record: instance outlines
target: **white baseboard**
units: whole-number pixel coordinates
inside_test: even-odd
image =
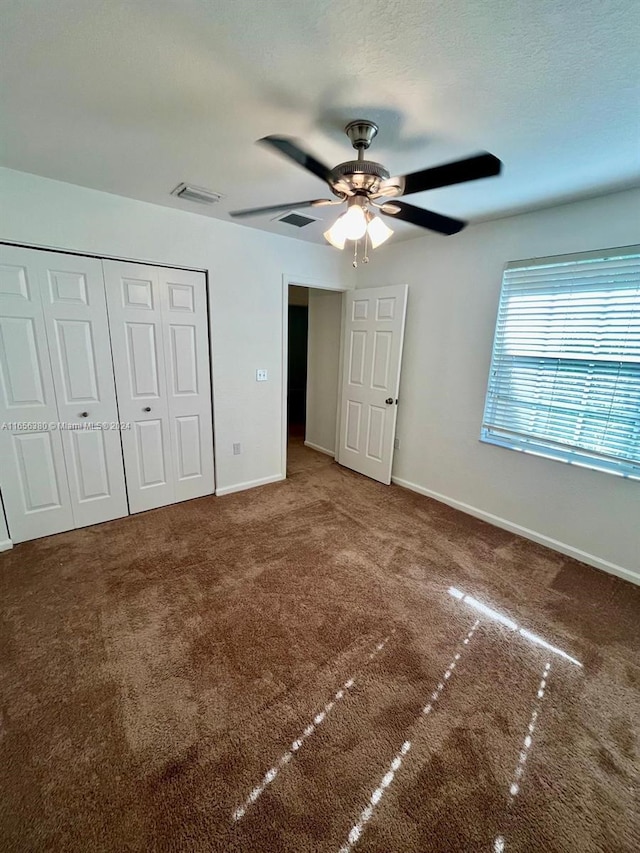
[[[313,443],[309,441],[305,440],[304,445],[314,450],[329,456],[335,459],[335,455],[334,451],[330,450],[319,445]]]
[[[393,483],[425,496],[429,497],[505,530],[514,533],[587,564],[640,586],[640,574],[586,552],[510,521],[485,511],[400,478],[392,477]]]
[[[13,548],[13,544],[12,540],[8,539],[7,540],[1,541],[0,542],[0,552],[2,552]]]
[[[233,493],[254,488],[283,480],[286,478],[281,474],[277,474],[262,478],[244,482],[221,488],[217,488],[215,494],[218,496],[222,496]]]

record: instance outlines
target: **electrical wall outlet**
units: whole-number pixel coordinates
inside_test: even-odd
[[[240,455],[241,453],[241,443],[233,443],[233,455]]]
[[[256,381],[267,381],[268,377],[268,373],[266,369],[257,369],[256,372]]]
[[[399,449],[400,447],[400,440],[397,436],[395,439],[394,437],[394,449]]]

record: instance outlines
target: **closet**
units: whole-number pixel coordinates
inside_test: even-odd
[[[201,273],[0,245],[0,486],[12,542],[18,542],[104,521],[214,492],[210,373],[205,275]]]

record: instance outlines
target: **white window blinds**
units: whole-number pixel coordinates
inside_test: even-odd
[[[509,263],[504,272],[481,437],[484,441],[640,479],[640,245],[628,248]]]

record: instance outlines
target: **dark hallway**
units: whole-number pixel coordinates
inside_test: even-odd
[[[308,347],[308,293],[307,288],[290,286],[289,291],[288,320],[288,363],[287,386],[288,398],[287,413],[288,433],[289,437],[305,438]]]

